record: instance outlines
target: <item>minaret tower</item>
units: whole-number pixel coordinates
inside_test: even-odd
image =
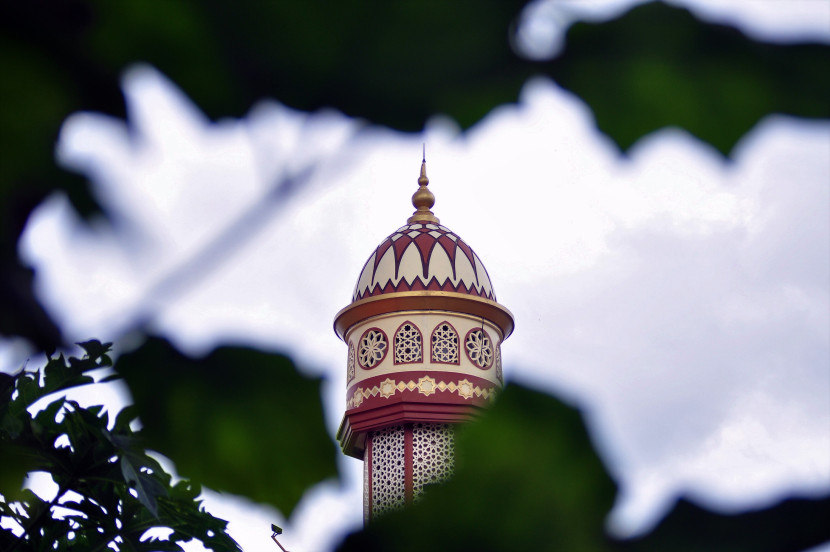
[[[364,460],[364,522],[419,498],[425,484],[443,481],[452,474],[454,462],[454,425],[472,419],[503,385],[500,345],[514,330],[513,315],[496,300],[489,276],[477,254],[456,234],[441,224],[431,210],[436,198],[429,189],[424,160],[412,202],[416,210],[406,223],[379,244],[362,269],[350,304],[337,314],[334,323],[336,334],[348,344],[346,411],[337,436],[345,454]]]

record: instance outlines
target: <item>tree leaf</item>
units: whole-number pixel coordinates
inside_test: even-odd
[[[112,342],[101,343],[103,342],[94,339],[84,342],[80,342],[76,344],[85,350],[87,358],[94,360],[102,359],[106,357],[106,353],[110,351],[112,347]]]
[[[763,43],[748,38],[734,27],[702,23],[687,10],[655,2],[635,7],[618,19],[600,23],[576,23],[567,32],[565,53],[542,67],[557,83],[581,97],[593,110],[598,127],[625,150],[646,134],[667,126],[680,127],[717,148],[723,155],[728,155],[737,141],[768,113],[783,113],[803,117],[830,118],[830,46],[819,44],[790,45]]]
[[[71,359],[70,366],[66,366],[62,356],[49,361],[44,369],[44,385],[42,389],[42,396],[55,392],[92,383],[94,383],[94,378],[83,373],[96,367],[92,362],[75,359]]]
[[[137,492],[139,501],[158,519],[158,513],[157,496],[167,496],[165,485],[161,484],[156,478],[142,471],[143,464],[135,462],[136,458],[129,454],[124,454],[120,460],[120,466],[126,483]]]
[[[154,338],[132,353],[123,356],[116,362],[116,370],[123,375],[135,399],[146,439],[151,447],[175,461],[179,473],[215,489],[245,495],[254,500],[270,503],[289,514],[308,487],[336,474],[335,448],[325,429],[320,396],[320,379],[300,375],[287,357],[243,348],[221,347],[203,359],[191,359],[178,352],[166,341]]]
[[[113,432],[117,434],[119,433],[128,431],[133,420],[138,419],[138,410],[135,405],[129,405],[121,410],[116,417],[113,429]],[[105,380],[101,381],[105,383]]]
[[[681,499],[659,525],[650,533],[640,538],[622,542],[620,547],[623,552],[648,552],[658,550],[671,550],[677,552],[695,552],[701,550],[716,552],[793,552],[805,550],[830,541],[830,498],[818,499],[789,499],[771,507],[753,511],[731,514],[718,514]]]
[[[123,550],[179,550],[178,542],[196,539],[215,550],[238,551],[238,546],[226,533],[227,522],[212,516],[200,506],[198,486],[182,482],[171,488],[171,476],[164,471],[158,461],[145,452],[140,434],[131,430],[130,423],[136,416],[130,408],[117,414],[112,431],[108,427],[109,417],[101,406],[83,408],[77,402],[60,397],[31,417],[26,400],[48,394],[47,385],[56,386],[99,368],[109,344],[103,344],[84,359],[68,358],[46,359],[51,375],[40,377],[45,368],[32,372],[19,371],[11,380],[11,387],[18,390],[14,405],[8,402],[12,395],[8,380],[0,398],[0,414],[4,418],[0,430],[0,517],[12,518],[25,528],[25,533],[5,547],[6,533],[0,534],[2,550],[102,550],[114,547]],[[55,510],[28,489],[20,489],[20,480],[24,474],[35,470],[48,472],[58,487],[55,500],[68,500]],[[150,527],[170,528],[172,532],[166,540],[141,539]],[[9,431],[10,420],[18,422],[19,430]],[[68,446],[58,439],[63,436],[69,440]]]
[[[735,514],[716,514],[682,499],[652,533],[636,539],[620,540],[604,535],[604,519],[613,504],[616,486],[605,471],[592,446],[578,412],[548,396],[512,384],[507,386],[493,408],[478,421],[458,429],[456,475],[446,485],[430,488],[421,502],[401,512],[388,513],[345,539],[338,551],[409,550],[543,551],[578,550],[629,552],[673,551],[796,552],[830,540],[830,499],[790,499],[770,508]]]
[[[608,550],[608,544],[603,532],[604,519],[613,504],[616,487],[594,450],[579,413],[549,396],[511,383],[505,388],[493,408],[485,413],[480,420],[459,429],[457,441],[457,467],[455,476],[445,485],[429,489],[421,503],[403,512],[391,513],[374,522],[361,532],[348,537],[338,551],[362,550],[440,550],[515,551]],[[417,538],[403,537],[417,533]]]
[[[65,396],[60,398],[52,402],[45,408],[35,415],[32,421],[32,429],[35,436],[39,436],[42,434],[55,436],[59,431],[59,424],[57,420],[58,414],[66,402]]]
[[[36,459],[32,457],[27,448],[16,445],[13,443],[0,439],[0,473],[0,496],[4,496],[9,500],[17,500],[21,498],[20,494],[23,482],[25,477],[28,472],[36,468],[37,464]]]

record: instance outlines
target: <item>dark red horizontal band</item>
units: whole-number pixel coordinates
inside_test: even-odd
[[[355,458],[362,459],[367,433],[388,426],[414,422],[439,423],[459,423],[469,421],[476,417],[483,408],[472,404],[434,404],[401,402],[386,405],[369,410],[347,409],[338,431],[337,438],[344,453]]]

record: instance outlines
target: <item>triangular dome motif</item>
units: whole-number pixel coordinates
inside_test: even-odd
[[[442,225],[416,223],[402,227],[381,242],[364,265],[353,294],[353,301],[385,293],[422,290],[448,291],[479,296],[495,301],[496,297],[486,270],[478,257],[462,239]]]

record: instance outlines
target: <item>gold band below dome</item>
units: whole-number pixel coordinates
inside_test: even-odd
[[[388,313],[410,311],[439,311],[452,312],[484,318],[499,327],[505,340],[514,330],[514,319],[512,313],[500,304],[491,300],[471,295],[453,292],[435,291],[411,291],[384,294],[355,301],[337,313],[334,322],[334,330],[341,339],[345,339],[346,332],[356,324],[371,317]]]

